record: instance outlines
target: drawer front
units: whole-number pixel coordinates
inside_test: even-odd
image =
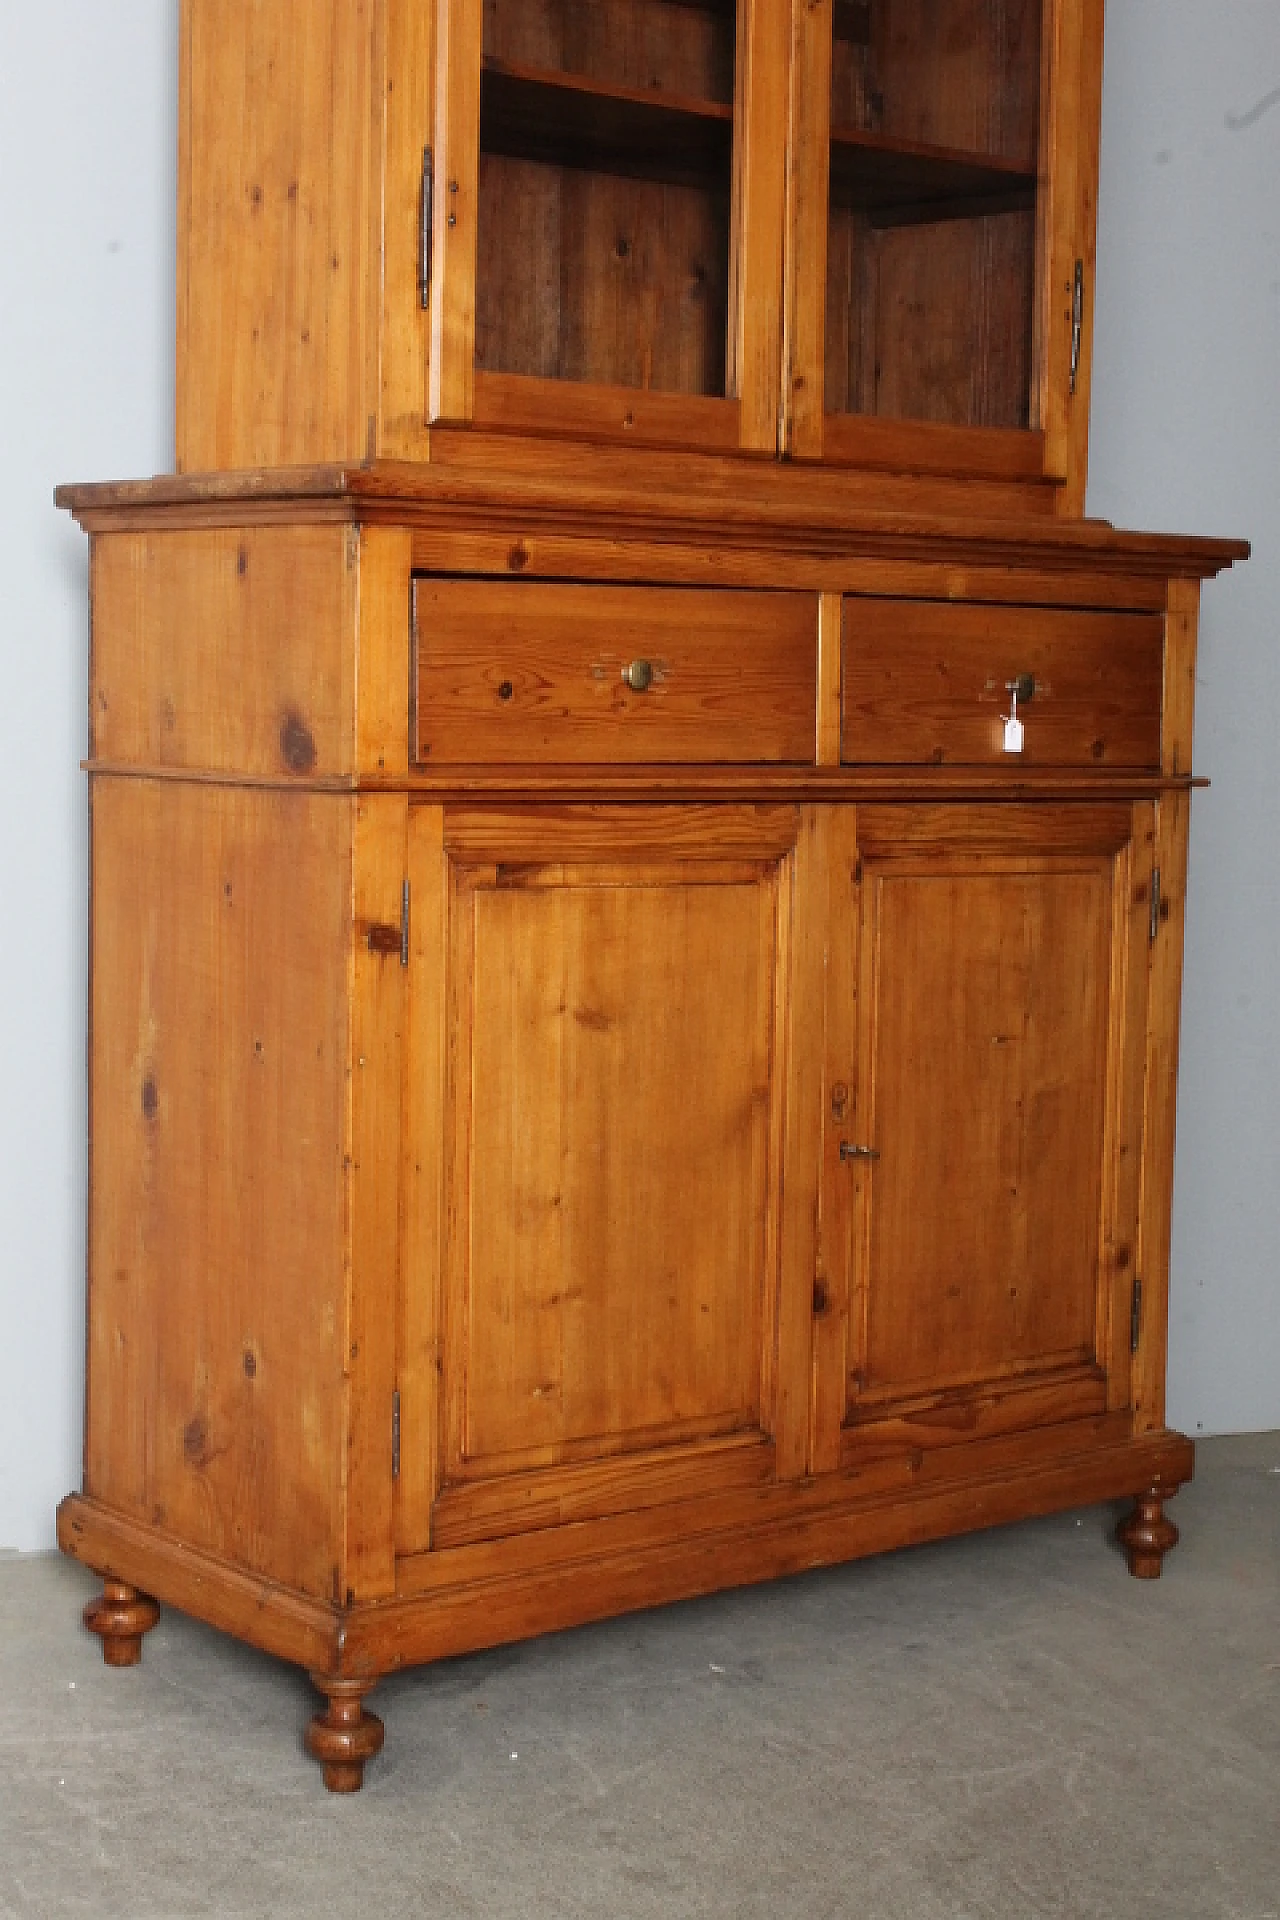
[[[1159,768],[1160,724],[1163,624],[1158,615],[849,598],[844,602],[842,644],[842,760],[847,763],[950,764]],[[1009,684],[1027,675],[1035,681],[1032,698],[1020,700],[1016,716],[1022,726],[1020,752],[1006,744],[1005,718],[1012,717]]]
[[[415,666],[412,752],[417,764],[813,762],[816,737],[817,599],[811,594],[420,579],[414,589]]]

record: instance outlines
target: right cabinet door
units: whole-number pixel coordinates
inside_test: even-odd
[[[840,816],[828,1014],[827,1273],[818,1297],[816,1467],[851,1466],[878,1453],[992,1440],[1079,1421],[1128,1421],[1131,1299],[1138,1265],[1153,814],[1147,803],[1063,805],[872,805]]]
[[[1083,457],[1086,403],[1086,323],[1092,259],[1102,8],[1091,0],[795,0],[786,435],[792,454],[841,462],[877,461],[1065,480]]]

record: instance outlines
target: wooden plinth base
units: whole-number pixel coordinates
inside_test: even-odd
[[[328,1698],[327,1712],[314,1716],[304,1738],[308,1752],[321,1763],[324,1785],[333,1793],[353,1793],[362,1789],[365,1764],[382,1750],[385,1735],[383,1724],[377,1717],[363,1712],[363,1700],[370,1688],[365,1684],[312,1674],[313,1685]]]
[[[105,1665],[115,1668],[133,1667],[140,1663],[143,1636],[157,1624],[160,1612],[156,1602],[127,1583],[111,1578],[104,1578],[104,1594],[84,1607],[82,1618],[87,1628],[101,1638]]]

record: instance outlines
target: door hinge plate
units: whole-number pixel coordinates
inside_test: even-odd
[[[392,1401],[392,1475],[393,1481],[400,1477],[401,1452],[401,1406],[400,1393],[398,1389],[393,1392]]]
[[[1136,1354],[1140,1345],[1142,1318],[1142,1282],[1140,1277],[1135,1277],[1133,1288],[1131,1307],[1130,1348],[1132,1354]]]

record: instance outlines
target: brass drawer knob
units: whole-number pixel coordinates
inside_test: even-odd
[[[651,686],[654,676],[653,667],[650,661],[641,658],[632,661],[622,669],[622,678],[627,687],[634,692],[643,693]]]

